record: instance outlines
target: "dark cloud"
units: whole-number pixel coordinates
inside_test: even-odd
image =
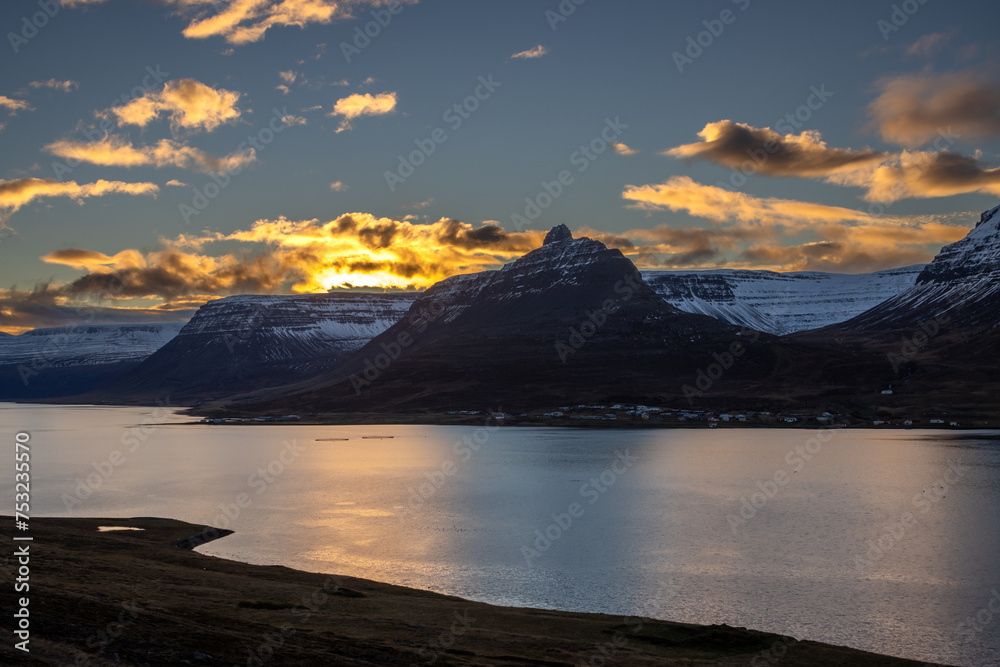
[[[769,128],[757,128],[749,125],[725,120],[707,124],[699,134],[704,141],[678,146],[665,152],[674,157],[709,161],[734,169],[774,176],[822,177],[838,171],[872,163],[884,158],[886,154],[870,149],[856,150],[827,147],[817,132],[804,132],[798,135],[783,135]]]

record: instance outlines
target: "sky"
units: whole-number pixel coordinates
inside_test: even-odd
[[[929,262],[942,245],[959,240],[1000,197],[1000,44],[995,35],[1000,9],[986,2],[840,2],[529,0],[8,0],[0,9],[0,332],[92,323],[183,321],[208,300],[241,293],[306,293],[342,289],[422,289],[449,275],[496,268],[539,246],[547,230],[559,224],[620,249],[642,269],[695,270],[730,268],[858,273]]]

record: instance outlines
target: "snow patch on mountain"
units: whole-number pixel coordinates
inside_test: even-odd
[[[925,266],[916,265],[866,274],[840,274],[817,272],[797,272],[781,273],[759,270],[663,271],[643,271],[643,279],[666,301],[682,311],[707,315],[735,324],[778,335],[817,328],[849,319],[881,303],[912,286]]]
[[[142,361],[175,337],[184,325],[183,323],[155,323],[149,324],[101,325],[86,325],[35,329],[16,336],[0,336],[0,365],[25,364],[43,368],[97,365]]]

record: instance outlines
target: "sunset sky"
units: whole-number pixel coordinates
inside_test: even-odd
[[[0,273],[0,332],[76,323],[98,311],[94,322],[181,321],[207,300],[235,293],[317,292],[337,288],[423,288],[448,275],[495,268],[539,245],[547,229],[559,223],[620,249],[643,269],[753,268],[861,273],[929,261],[942,245],[962,238],[981,212],[1000,203],[1000,42],[995,38],[1000,10],[984,2],[818,3],[719,0],[712,2],[354,0],[13,0],[0,5]]]

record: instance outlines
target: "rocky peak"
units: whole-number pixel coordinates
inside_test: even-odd
[[[547,245],[573,239],[572,234],[567,225],[561,224],[552,228],[547,234],[543,242],[543,245]]]
[[[981,278],[1000,272],[1000,205],[984,212],[976,225],[963,239],[942,248],[931,264],[926,267],[917,280],[918,284],[934,282],[949,282],[960,279]]]

